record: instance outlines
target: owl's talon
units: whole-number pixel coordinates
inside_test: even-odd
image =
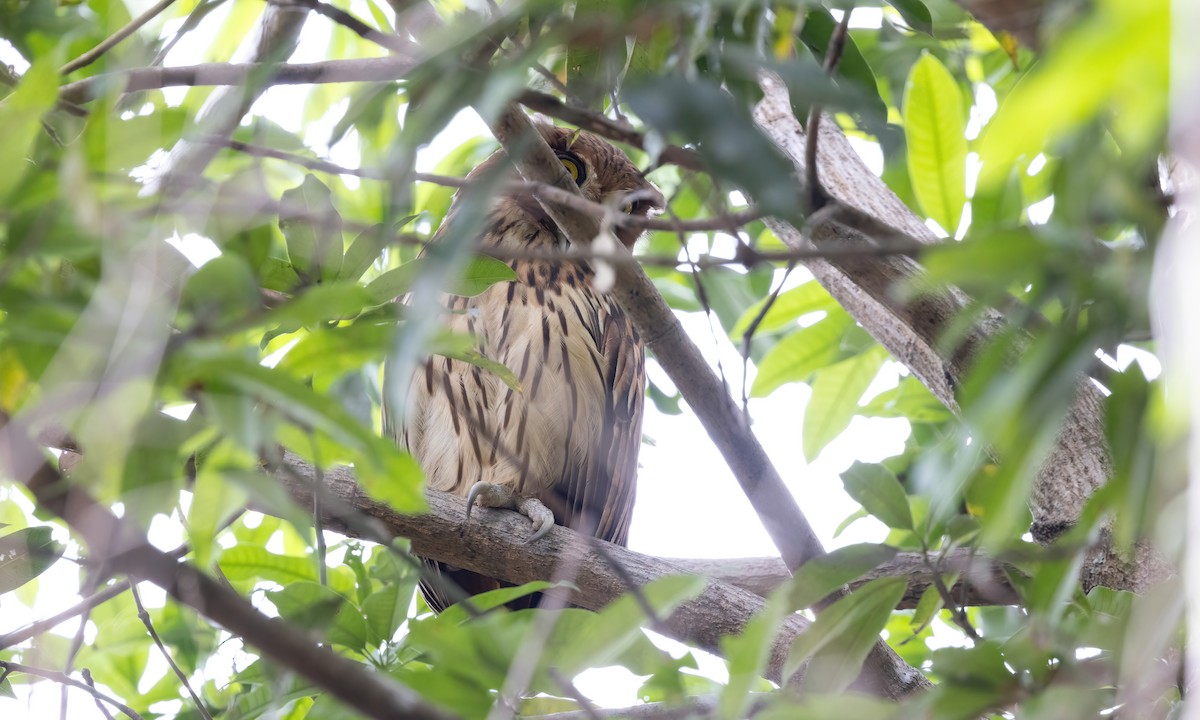
[[[531,497],[520,497],[506,486],[481,481],[474,484],[467,494],[466,516],[459,532],[464,532],[469,524],[472,508],[476,502],[485,507],[510,509],[518,512],[530,519],[533,524],[533,532],[526,543],[535,541],[545,536],[553,527],[555,523],[554,515],[541,501]]]
[[[516,510],[530,519],[533,524],[533,532],[524,544],[532,543],[548,534],[555,524],[554,514],[545,505],[535,498],[522,498]]]

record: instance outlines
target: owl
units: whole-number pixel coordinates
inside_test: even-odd
[[[643,342],[616,300],[594,287],[594,270],[582,259],[543,257],[565,247],[561,234],[534,197],[511,185],[491,203],[478,251],[502,257],[532,257],[508,261],[517,279],[496,284],[476,297],[445,296],[447,328],[471,336],[481,354],[510,368],[521,388],[509,388],[497,375],[459,360],[432,355],[411,379],[399,426],[384,429],[419,461],[431,488],[468,497],[468,503],[519,510],[533,521],[532,541],[557,523],[624,546],[633,508],[646,381]],[[590,134],[539,123],[538,130],[587,198],[641,217],[664,207],[663,196],[619,149]],[[431,563],[439,574],[472,595],[506,586],[504,582],[438,563]],[[437,612],[450,604],[435,582],[421,585],[429,605]],[[478,177],[505,160],[502,150],[485,161],[468,176]],[[617,227],[616,237],[629,248],[638,239],[638,230]],[[533,595],[517,607],[536,604]],[[454,214],[459,195],[446,217]]]

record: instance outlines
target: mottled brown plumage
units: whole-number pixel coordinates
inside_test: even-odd
[[[511,260],[517,281],[498,283],[474,298],[447,296],[446,324],[455,331],[472,334],[482,355],[506,365],[518,378],[522,391],[516,393],[493,374],[469,364],[439,356],[431,357],[412,380],[402,426],[388,431],[420,461],[430,487],[466,496],[477,483],[485,483],[482,504],[505,506],[504,490],[513,490],[518,499],[535,498],[552,511],[556,522],[619,544],[626,542],[634,499],[645,384],[643,343],[614,298],[593,289],[593,270],[583,261]],[[663,198],[621,151],[596,136],[541,124],[538,129],[578,183],[584,197],[642,215],[663,205]],[[510,254],[564,247],[558,231],[534,198],[513,190],[493,199],[480,251],[501,250]],[[439,564],[439,571],[473,594],[502,586],[499,581]],[[438,611],[448,603],[434,587],[422,586],[428,601]],[[471,173],[474,177],[505,158],[498,152]],[[631,247],[638,233],[619,229],[619,240]]]

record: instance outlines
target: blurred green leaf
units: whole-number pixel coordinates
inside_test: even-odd
[[[838,693],[850,684],[861,672],[866,655],[879,639],[879,635],[906,589],[908,582],[906,578],[882,578],[868,583],[826,608],[817,615],[811,626],[794,641],[784,676],[790,676],[805,658],[813,658],[805,673],[803,687],[811,691],[818,689],[824,693]]]
[[[334,206],[330,189],[313,175],[307,175],[300,186],[284,192],[281,199],[279,224],[287,242],[288,256],[292,266],[301,278],[313,283],[337,278],[341,268],[344,250],[341,218]]]
[[[13,92],[0,101],[0,135],[5,139],[0,145],[0,166],[6,170],[0,174],[0,201],[6,201],[26,173],[33,167],[30,156],[38,134],[42,132],[41,117],[53,107],[57,98],[58,78],[53,57],[47,57],[33,63]]]
[[[930,11],[921,0],[887,0],[888,4],[897,10],[911,28],[931,35],[933,31],[933,25]]]
[[[1045,150],[1052,139],[1086,122],[1108,105],[1117,119],[1112,126],[1129,153],[1150,147],[1160,139],[1169,93],[1170,1],[1150,0],[1135,3],[1102,2],[1053,44],[1044,60],[1026,74],[1003,102],[986,128],[978,148],[982,167],[978,185],[986,189],[1007,178],[1013,162],[1023,156],[1029,160]]]
[[[808,561],[796,571],[789,583],[789,600],[791,610],[806,609],[840,589],[848,583],[894,557],[897,551],[885,545],[862,543],[841,547]]]
[[[37,577],[55,563],[65,551],[65,546],[52,539],[53,529],[47,525],[20,529],[0,537],[0,595],[12,591]]]

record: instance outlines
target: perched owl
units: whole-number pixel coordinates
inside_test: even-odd
[[[534,522],[533,540],[558,523],[623,546],[627,539],[634,498],[646,379],[642,341],[615,299],[593,288],[593,271],[584,260],[509,260],[518,280],[499,283],[474,298],[447,296],[446,322],[452,330],[472,335],[481,354],[508,367],[517,377],[522,391],[511,390],[498,376],[461,361],[434,355],[413,376],[400,426],[384,428],[420,462],[431,488],[457,493],[483,505],[517,509]],[[541,124],[538,129],[587,198],[639,216],[663,208],[663,197],[620,150],[593,135]],[[533,197],[515,188],[493,199],[479,250],[511,256],[565,248],[558,229]],[[436,563],[438,571],[472,595],[500,587],[501,581]],[[439,611],[450,603],[429,583],[421,587],[430,606]],[[499,151],[470,173],[474,178],[505,158]],[[618,239],[629,248],[637,240],[637,231],[617,229]]]

